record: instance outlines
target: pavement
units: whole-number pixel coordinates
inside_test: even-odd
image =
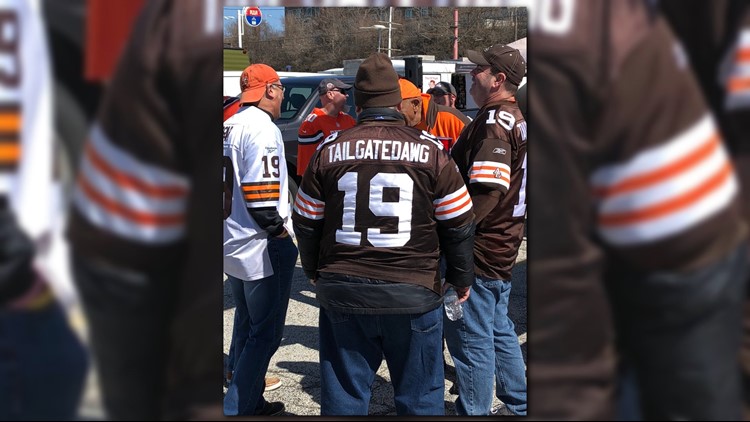
[[[298,260],[295,270],[283,339],[279,349],[271,360],[267,374],[279,377],[283,383],[281,387],[265,394],[267,400],[285,402],[287,416],[320,415],[320,386],[318,348],[318,305],[313,288],[304,275]],[[509,309],[509,314],[515,325],[524,358],[526,361],[527,317],[527,279],[526,243],[524,238],[514,269]],[[392,388],[386,364],[384,360],[376,375],[368,415],[396,415]],[[105,415],[98,386],[95,367],[92,365],[79,412],[79,420],[104,420]],[[235,305],[228,284],[224,283],[223,315],[224,319],[224,358],[226,359],[230,343]],[[450,354],[445,350],[444,355],[449,365],[446,370],[445,393],[445,403],[446,415],[455,415],[455,396],[448,391],[455,381],[455,372]],[[86,324],[80,306],[76,305],[69,310],[71,323],[83,340],[87,342]],[[500,401],[495,399],[494,405],[501,405]]]
[[[280,401],[286,404],[286,415],[320,415],[320,388],[318,342],[318,303],[315,297],[314,288],[304,275],[298,260],[294,275],[284,334],[280,347],[271,360],[267,375],[279,377],[283,383],[281,387],[264,395],[268,401]],[[514,268],[509,309],[509,314],[515,325],[524,358],[526,360],[527,317],[526,258],[526,240],[524,239]],[[384,360],[376,374],[368,415],[396,415],[392,388],[386,362]],[[226,360],[230,344],[235,306],[228,284],[224,282],[224,356]],[[455,381],[455,370],[447,349],[444,353],[449,366],[446,371],[445,392],[446,415],[455,415],[455,396],[448,391]],[[500,401],[496,399],[494,405],[501,405]]]

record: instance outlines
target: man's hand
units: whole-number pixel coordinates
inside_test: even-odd
[[[455,287],[454,285],[454,290],[456,291],[458,298],[458,303],[462,303],[466,301],[469,298],[471,289],[470,287]]]

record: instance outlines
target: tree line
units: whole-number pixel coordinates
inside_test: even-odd
[[[359,29],[376,25],[387,25],[388,8],[319,8],[292,13],[287,12],[283,31],[276,30],[265,21],[255,28],[246,25],[242,45],[248,57],[248,63],[265,63],[279,70],[285,70],[289,65],[293,71],[306,72],[316,72],[332,68],[342,67],[342,60],[364,58],[378,49],[378,29]],[[454,8],[414,8],[410,17],[408,8],[394,8],[393,22],[401,25],[392,25],[392,56],[420,55],[433,55],[438,60],[453,59]],[[527,8],[459,8],[458,57],[465,56],[466,50],[478,50],[497,43],[509,43],[527,35]],[[236,20],[225,26],[224,37],[224,47],[238,48]],[[388,30],[383,28],[380,33],[381,51],[385,52],[388,45]]]

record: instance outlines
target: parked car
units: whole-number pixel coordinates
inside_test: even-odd
[[[297,174],[297,150],[298,130],[303,121],[312,111],[316,107],[322,107],[317,94],[317,87],[323,79],[333,77],[353,86],[355,77],[350,76],[323,74],[296,76],[284,76],[280,73],[280,79],[285,87],[284,96],[282,101],[280,118],[275,122],[281,131],[285,147],[285,156],[287,161],[289,190],[292,197],[296,196],[300,180]],[[236,96],[224,96],[224,103],[225,115],[234,113],[229,109],[238,107],[238,92]],[[348,108],[347,112],[356,119],[353,89],[349,93],[347,102]],[[472,119],[476,116],[478,109],[461,110]],[[228,86],[240,86],[237,81],[227,81],[225,76],[225,93]]]

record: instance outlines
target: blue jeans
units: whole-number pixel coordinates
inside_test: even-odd
[[[515,415],[526,415],[527,403],[525,368],[520,347],[513,323],[508,317],[508,307],[511,285],[509,280],[496,280],[477,276],[469,298],[463,305],[463,318],[455,321],[445,318],[445,338],[456,368],[459,396],[456,403],[456,410],[459,415],[488,415],[492,405],[493,397],[492,391],[494,382],[497,396]]]
[[[292,282],[298,251],[291,238],[287,237],[282,239],[271,238],[268,242],[268,253],[275,274],[257,281],[244,281],[228,275],[228,279],[236,305],[236,324],[234,328],[234,373],[224,400],[224,415],[254,415],[262,410],[266,402],[263,396],[265,385],[264,378],[271,358],[280,345],[283,333]]]
[[[77,415],[88,367],[88,358],[86,350],[68,325],[66,316],[58,303],[53,303],[37,311],[0,311],[0,420],[73,420]]]
[[[444,372],[442,356],[442,306],[422,314],[376,315],[345,314],[320,308],[319,330],[320,334],[321,415],[367,415],[371,394],[371,388],[384,355],[388,366],[394,391],[395,408],[398,415],[444,415]]]

